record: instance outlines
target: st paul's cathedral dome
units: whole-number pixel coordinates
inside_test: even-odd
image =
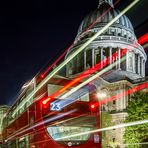
[[[119,62],[105,75],[100,76],[104,79],[111,82],[126,78],[127,77],[130,79],[135,79],[140,78],[145,76],[145,65],[147,58],[146,54],[143,48],[137,41],[132,24],[126,15],[123,15],[114,23],[103,33],[94,40],[84,51],[79,54],[67,65],[66,69],[66,73],[67,77],[74,77],[78,74],[85,70],[89,67],[93,67],[94,65],[108,57],[110,57],[110,64],[112,64],[115,60],[112,55],[116,52],[120,55],[116,57]],[[75,46],[70,50],[68,52],[65,58],[66,58],[72,53],[80,47],[96,33],[100,30],[121,12],[115,9],[112,0],[99,0],[99,4],[98,8],[86,16],[82,22],[78,30],[78,33],[75,40],[77,42]],[[120,61],[120,57],[123,48],[127,50],[126,55],[126,60],[123,62]]]

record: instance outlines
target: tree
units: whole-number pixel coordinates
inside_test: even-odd
[[[126,120],[125,121],[126,123],[136,121],[148,119],[148,94],[141,92],[137,92],[139,93],[135,93],[132,97],[127,108],[128,116]],[[146,146],[148,147],[148,145],[147,145],[136,144],[139,143],[148,142],[148,124],[143,124],[135,126],[130,126],[125,129],[124,139],[126,144],[128,144],[127,147],[130,148],[144,148]]]
[[[101,119],[101,127],[104,128],[108,127],[112,125],[112,121],[111,123],[112,119],[112,117],[109,113],[105,112],[102,112],[101,115],[102,116]],[[104,131],[102,133],[102,147],[105,148],[109,145],[109,140],[107,134],[110,132],[106,131],[108,132]]]

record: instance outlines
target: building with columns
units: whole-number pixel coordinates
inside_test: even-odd
[[[137,41],[132,24],[126,15],[123,15],[112,25],[102,34],[96,39],[81,53],[73,60],[67,65],[67,71],[66,75],[69,77],[73,77],[77,74],[80,73],[86,69],[87,69],[87,66],[91,67],[100,61],[101,61],[107,57],[110,56],[110,63],[112,64],[113,57],[112,56],[113,53],[118,52],[119,58],[118,56],[119,62],[113,69],[109,76],[103,77],[103,78],[108,81],[116,81],[117,75],[121,80],[123,77],[127,77],[131,79],[135,79],[140,78],[145,76],[145,65],[147,58],[146,54],[143,48]],[[120,13],[120,11],[115,9],[114,9],[112,0],[100,0],[99,5],[97,9],[86,16],[80,25],[76,39],[77,43],[74,48],[69,51],[66,56],[67,57],[75,50],[81,46],[91,37],[97,32],[100,30],[115,17]],[[120,62],[120,57],[122,50],[123,49],[127,49],[126,60],[125,62]],[[95,24],[92,28],[88,29],[87,29],[93,22],[97,22]]]
[[[0,108],[0,143],[2,143],[2,132],[3,126],[2,128],[3,124],[3,120],[6,115],[7,111],[8,111],[9,107],[5,105],[1,105]]]
[[[102,61],[106,62],[105,59],[110,56],[110,62],[111,66],[115,61],[118,61],[115,66],[113,66],[111,70],[102,75],[96,80],[97,85],[97,93],[105,92],[106,96],[98,99],[103,99],[114,96],[114,95],[119,94],[130,88],[134,86],[129,80],[134,80],[139,79],[145,77],[145,65],[147,58],[146,54],[142,46],[139,44],[135,35],[133,27],[130,21],[126,15],[123,15],[112,25],[104,32],[93,41],[80,53],[72,60],[67,64],[66,71],[66,77],[71,78],[75,77],[82,72],[87,69]],[[120,11],[114,8],[113,0],[99,0],[99,4],[97,9],[93,11],[85,17],[80,26],[78,30],[78,33],[74,41],[77,42],[73,48],[67,52],[66,58],[72,54],[76,50],[80,47],[91,37],[97,32],[101,29],[120,13]],[[105,104],[101,107],[103,112],[108,112],[112,117],[112,125],[116,125],[124,122],[125,119],[128,115],[126,111],[127,106],[130,99],[130,95],[124,95],[118,99]],[[113,130],[108,132],[107,140],[110,141],[117,142],[120,147],[123,147],[124,139],[123,141],[124,127],[119,129]],[[126,57],[125,61],[121,61],[121,56],[126,48]],[[117,53],[118,56],[113,56],[114,53]],[[102,68],[105,63],[101,63]],[[89,27],[94,23],[93,27]]]

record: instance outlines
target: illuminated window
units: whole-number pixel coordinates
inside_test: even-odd
[[[86,94],[80,97],[80,101],[81,101],[89,102],[89,93]]]
[[[87,68],[89,64],[89,67],[92,67],[92,50],[86,50],[86,64]]]
[[[91,116],[81,116],[81,117],[70,120],[61,124],[55,126],[51,126],[47,127],[47,131],[50,136],[57,142],[61,144],[68,145],[70,141],[71,142],[71,146],[74,146],[79,145],[85,142],[89,139],[90,135],[89,131],[95,129],[96,123],[96,118]],[[87,134],[75,136],[73,137],[69,137],[72,135],[74,135],[80,133],[85,133],[83,132],[88,132]],[[67,137],[68,138],[63,138],[63,137]]]
[[[77,56],[77,73],[82,72],[84,69],[84,53],[83,52],[81,53]]]
[[[95,64],[99,63],[101,60],[101,49],[99,47],[95,52]]]

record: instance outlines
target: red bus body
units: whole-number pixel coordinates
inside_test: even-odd
[[[10,148],[67,148],[71,147],[76,148],[101,148],[101,142],[100,133],[92,133],[63,139],[62,138],[66,136],[71,136],[77,134],[91,131],[100,128],[100,118],[99,107],[92,111],[89,104],[96,101],[94,96],[96,92],[94,90],[89,96],[89,101],[85,101],[77,100],[73,103],[65,107],[59,111],[51,111],[51,102],[56,101],[53,99],[45,105],[41,102],[47,97],[43,97],[33,103],[22,113],[10,123],[7,122],[3,129],[3,134],[4,142],[3,147]],[[56,138],[61,138],[61,140],[56,140]],[[36,95],[38,95],[43,91],[41,91]],[[6,116],[6,120],[8,120]]]

